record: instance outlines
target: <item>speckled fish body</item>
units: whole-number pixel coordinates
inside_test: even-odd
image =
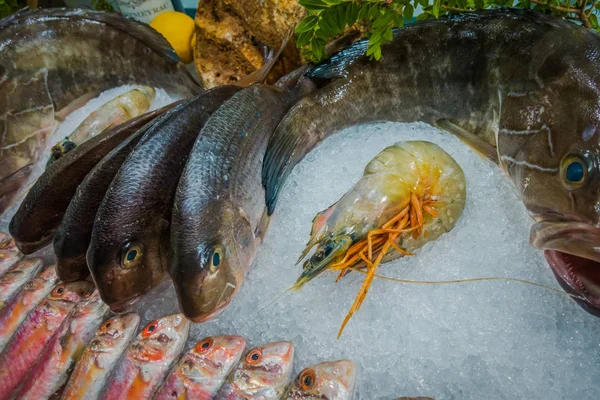
[[[67,284],[58,285],[53,290],[26,318],[16,331],[0,356],[0,400],[9,399],[27,373],[36,361],[59,328],[62,322],[77,303],[90,295],[93,289],[93,283],[84,281],[78,281]]]
[[[0,247],[0,275],[4,274],[7,270],[19,260],[23,257],[23,255],[16,246],[14,239],[7,235],[10,239],[4,239],[4,241]]]
[[[0,353],[14,333],[29,314],[50,292],[58,280],[54,266],[49,266],[40,271],[32,280],[25,284],[21,291],[16,294],[4,307],[0,312]]]
[[[23,400],[27,399],[34,400],[49,398],[63,388],[75,363],[79,360],[86,345],[91,339],[110,309],[101,300],[97,290],[87,299],[77,303],[63,322],[55,335],[45,348],[44,352],[21,385],[21,389],[17,395],[18,399]]]
[[[155,89],[147,86],[140,86],[114,98],[101,106],[93,112],[68,136],[63,140],[55,145],[51,150],[51,155],[47,165],[49,165],[77,146],[89,139],[106,130],[114,127],[140,115],[148,111],[155,96]]]
[[[143,115],[108,130],[96,136],[62,157],[50,166],[38,179],[26,196],[10,222],[9,229],[19,248],[24,254],[29,254],[38,250],[51,242],[67,208],[79,185],[93,168],[99,162],[111,151],[139,129],[165,111],[164,108]]]
[[[85,257],[89,244],[96,214],[110,184],[123,163],[145,133],[156,119],[149,120],[145,119],[147,123],[128,137],[103,158],[86,176],[78,187],[66,210],[63,218],[54,237],[53,245],[57,261],[57,272],[62,281],[68,282],[85,278],[90,274]],[[158,116],[173,106],[168,106],[157,113]]]
[[[214,399],[217,392],[233,369],[237,366],[245,352],[247,341],[241,336],[215,336],[206,338],[200,341],[187,353],[183,357],[173,369],[155,396],[155,400],[189,399],[200,400],[209,400]]]
[[[219,87],[187,100],[161,116],[144,135],[136,147],[129,155],[115,176],[97,212],[87,256],[88,266],[103,299],[114,310],[118,310],[138,296],[150,290],[163,280],[166,270],[171,214],[176,186],[188,155],[202,127],[219,105],[240,89],[233,87]]]
[[[102,398],[106,400],[150,398],[159,386],[171,367],[182,351],[189,333],[190,323],[182,314],[173,314],[151,322],[143,329],[127,350],[123,358],[112,374],[108,385]]]
[[[585,299],[585,304],[600,313],[600,227],[600,182],[597,178],[600,171],[598,137],[600,130],[600,35],[575,23],[529,10],[500,9],[479,11],[411,24],[394,31],[392,42],[382,46],[382,59],[377,62],[370,60],[366,53],[368,41],[360,41],[309,70],[305,76],[320,83],[321,89],[298,102],[278,127],[266,153],[263,172],[269,214],[273,212],[279,190],[295,165],[322,140],[344,127],[374,121],[425,122],[450,131],[498,163],[510,178],[535,222],[530,233],[530,244],[546,253],[550,265],[561,283]]]
[[[90,400],[99,398],[102,390],[105,386],[112,370],[136,334],[140,321],[139,315],[135,313],[124,313],[116,316],[104,322],[90,342],[74,369],[62,395],[62,399],[75,400]]]
[[[217,110],[206,124],[197,139],[178,184],[173,210],[169,270],[176,288],[182,313],[197,323],[216,317],[228,305],[239,289],[262,241],[268,221],[262,217],[265,213],[264,190],[261,181],[261,171],[264,155],[268,142],[278,123],[292,103],[302,95],[303,86],[287,91],[264,85],[254,85],[235,94]]]
[[[292,343],[284,341],[267,344],[250,350],[244,359],[219,391],[215,399],[222,400],[263,400],[280,399],[284,394],[290,382],[293,365],[294,348]]]
[[[304,369],[297,377],[284,399],[289,400],[353,400],[355,395],[356,375],[356,369],[354,363],[348,360],[339,360],[341,361],[323,362]]]
[[[42,258],[32,258],[17,262],[2,275],[0,277],[0,313],[4,307],[21,288],[39,271],[43,264]]]
[[[0,111],[0,132],[4,132],[0,145],[0,188],[15,172],[38,161],[46,139],[54,126],[56,114],[78,99],[90,93],[98,93],[108,89],[126,84],[146,85],[156,88],[163,88],[169,93],[182,98],[196,94],[201,90],[188,72],[164,37],[147,25],[117,14],[85,9],[53,9],[22,10],[0,21]]]

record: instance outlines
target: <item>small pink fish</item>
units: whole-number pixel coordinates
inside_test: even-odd
[[[16,331],[0,356],[0,400],[8,399],[33,365],[76,303],[90,295],[94,287],[93,283],[86,281],[79,281],[70,283],[57,285],[52,291],[28,316]]]
[[[216,398],[220,400],[274,400],[282,397],[290,381],[292,372],[294,351],[293,343],[285,341],[279,341],[252,349],[219,391]]]
[[[98,330],[76,366],[62,395],[63,399],[67,400],[84,399],[88,400],[97,399],[105,385],[110,374],[136,333],[141,319],[137,313],[126,313],[114,317],[104,322]]]
[[[25,319],[30,312],[48,295],[58,280],[54,266],[51,266],[44,269],[40,272],[29,282],[25,284],[21,291],[16,294],[4,307],[0,312],[0,353],[19,326]]]
[[[78,302],[63,322],[57,333],[46,347],[42,356],[21,385],[22,389],[16,397],[21,400],[35,400],[47,398],[60,390],[66,382],[74,365],[80,358],[86,345],[91,339],[109,311],[108,306],[103,303],[98,292],[94,291],[92,295],[84,301]]]
[[[10,267],[23,257],[23,255],[18,249],[13,239],[11,238],[7,239],[3,236],[3,241],[0,245],[0,275],[4,274]]]
[[[0,312],[4,307],[12,298],[39,270],[43,264],[42,258],[32,258],[31,259],[21,260],[8,269],[0,278]]]
[[[247,342],[242,336],[216,336],[206,338],[197,343],[189,352],[185,354],[169,375],[155,396],[153,400],[182,400],[186,399],[203,400],[212,400],[217,392],[233,369],[238,365],[244,353]]]
[[[108,400],[127,399],[143,399],[150,398],[167,374],[170,368],[183,349],[189,332],[190,322],[181,314],[174,314],[151,322],[146,326],[127,350],[123,359],[113,372],[110,379],[104,399]]]
[[[304,369],[300,373],[287,394],[283,399],[290,400],[318,400],[322,399],[333,400],[353,400],[355,395],[356,373],[356,369],[354,363],[348,360],[342,360],[331,362],[323,362]]]

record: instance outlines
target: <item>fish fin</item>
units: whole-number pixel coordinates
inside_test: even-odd
[[[84,106],[90,100],[98,96],[100,92],[99,91],[95,91],[86,94],[74,100],[69,104],[59,111],[55,113],[55,118],[59,121],[64,121],[69,114],[78,109]]]
[[[485,157],[497,164],[499,163],[497,149],[474,134],[453,123],[448,120],[443,119],[436,121],[436,126],[451,133],[459,138],[459,139]]]
[[[262,215],[258,225],[256,229],[255,228],[254,236],[262,241],[267,231],[268,226],[270,222],[270,217],[268,214],[266,208]]]
[[[306,74],[309,78],[317,80],[327,80],[344,77],[344,71],[348,69],[348,67],[359,59],[365,57],[368,45],[368,39],[363,39],[344,49],[323,62],[315,66]]]
[[[277,52],[270,50],[267,54],[265,61],[262,67],[241,79],[235,83],[235,86],[242,87],[248,87],[256,83],[260,83],[264,82],[267,76],[281,55],[288,43],[293,34],[293,30],[287,31],[287,33],[282,42],[281,46]]]

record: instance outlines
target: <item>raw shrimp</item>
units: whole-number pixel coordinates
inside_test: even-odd
[[[414,251],[452,229],[461,215],[465,205],[466,195],[466,183],[462,169],[449,154],[435,144],[424,141],[409,141],[397,143],[385,149],[367,164],[362,178],[337,202],[314,218],[310,239],[298,262],[305,258],[312,248],[317,247],[313,255],[304,262],[303,272],[293,287],[297,289],[326,269],[340,272],[338,279],[354,268],[366,266],[367,276],[340,330],[340,335],[352,315],[360,308],[380,264],[406,255],[413,255]]]

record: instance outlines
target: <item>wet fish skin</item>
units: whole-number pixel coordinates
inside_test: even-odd
[[[239,89],[235,87],[218,87],[186,101],[166,113],[149,129],[123,164],[113,180],[97,212],[87,256],[87,263],[103,299],[114,310],[120,309],[125,304],[151,289],[164,279],[169,243],[169,224],[175,189],[189,152],[204,123],[220,104]]]
[[[215,336],[202,339],[187,353],[183,357],[173,369],[154,397],[155,400],[170,400],[176,398],[180,398],[200,400],[209,400],[213,399],[229,374],[237,366],[245,352],[247,341],[241,336]]]
[[[42,174],[27,194],[16,213],[10,222],[9,230],[16,242],[18,247],[23,253],[28,254],[35,252],[51,242],[67,208],[79,185],[95,165],[114,148],[147,123],[166,110],[160,109],[143,115],[117,126],[98,135],[73,150],[53,164]]]
[[[600,280],[597,273],[600,261],[597,244],[600,240],[599,182],[597,178],[600,153],[596,139],[600,126],[600,94],[595,86],[600,80],[600,35],[568,21],[527,10],[502,9],[481,11],[408,25],[395,31],[393,40],[382,47],[382,61],[372,63],[365,54],[368,42],[361,41],[311,69],[306,76],[323,84],[321,91],[298,102],[281,123],[267,151],[263,172],[269,215],[273,212],[279,191],[294,166],[321,141],[337,130],[354,124],[383,120],[405,122],[423,121],[450,131],[490,157],[495,158],[514,184],[529,212],[536,222],[530,231],[530,243],[536,248],[581,257],[565,262],[564,257],[549,257],[550,264],[560,280],[587,301],[590,306],[600,310]],[[566,170],[573,161],[583,177],[580,183],[567,180]]]
[[[29,370],[34,364],[71,310],[80,301],[88,297],[93,290],[93,283],[85,281],[79,281],[70,283],[57,285],[53,290],[26,318],[16,331],[0,356],[0,400],[9,399]]]
[[[144,117],[145,125],[135,131],[96,164],[79,185],[67,208],[54,236],[53,245],[57,262],[57,271],[61,280],[67,282],[86,278],[89,274],[86,258],[86,253],[89,246],[95,218],[98,209],[111,182],[124,161],[156,119],[175,105],[169,105],[154,114],[154,118]]]
[[[52,153],[47,165],[51,164],[75,147],[106,130],[146,113],[150,107],[155,95],[155,89],[147,86],[140,86],[116,97],[101,106],[93,112],[67,137],[52,148]]]
[[[40,271],[30,282],[26,283],[19,293],[16,294],[3,308],[0,312],[0,354],[14,333],[29,314],[50,292],[58,280],[54,266],[49,266]]]
[[[0,276],[0,313],[4,307],[21,288],[39,271],[43,264],[43,260],[39,258],[30,258],[18,262],[8,269],[4,274]]]
[[[318,400],[322,399],[333,400],[353,400],[355,395],[356,375],[356,369],[354,363],[348,360],[339,360],[341,361],[323,362],[304,369],[298,376],[292,385],[289,391],[284,397],[284,399],[291,400]]]
[[[135,336],[140,322],[140,316],[136,313],[126,313],[115,316],[104,322],[88,345],[76,366],[62,394],[63,399],[76,400],[90,400],[98,398],[102,390],[106,386],[108,377],[119,359]]]
[[[79,359],[86,345],[90,340],[110,310],[102,301],[96,290],[87,299],[76,304],[46,347],[40,359],[28,374],[26,379],[22,383],[20,391],[16,398],[23,400],[28,399],[35,400],[49,398],[64,386],[74,365]]]
[[[114,370],[105,393],[102,398],[106,400],[129,399],[134,398],[149,398],[158,387],[183,349],[189,332],[190,322],[181,314],[173,314],[151,322],[140,332],[136,339],[129,347],[120,363]]]
[[[14,239],[7,235],[9,239],[5,239],[0,249],[0,275],[4,274],[8,269],[23,257],[23,254],[19,250],[16,245]]]
[[[264,217],[265,212],[264,193],[260,177],[264,154],[270,137],[286,110],[308,89],[300,85],[292,90],[284,90],[269,86],[257,84],[236,93],[213,114],[202,130],[191,152],[178,184],[173,209],[169,271],[176,288],[182,313],[195,322],[207,321],[219,314],[237,293],[256,254],[268,222]]]
[[[294,351],[293,343],[285,341],[280,341],[267,344],[250,350],[233,374],[229,376],[226,382],[219,391],[216,398],[220,400],[265,400],[278,399],[282,397],[290,381],[292,372]]]

